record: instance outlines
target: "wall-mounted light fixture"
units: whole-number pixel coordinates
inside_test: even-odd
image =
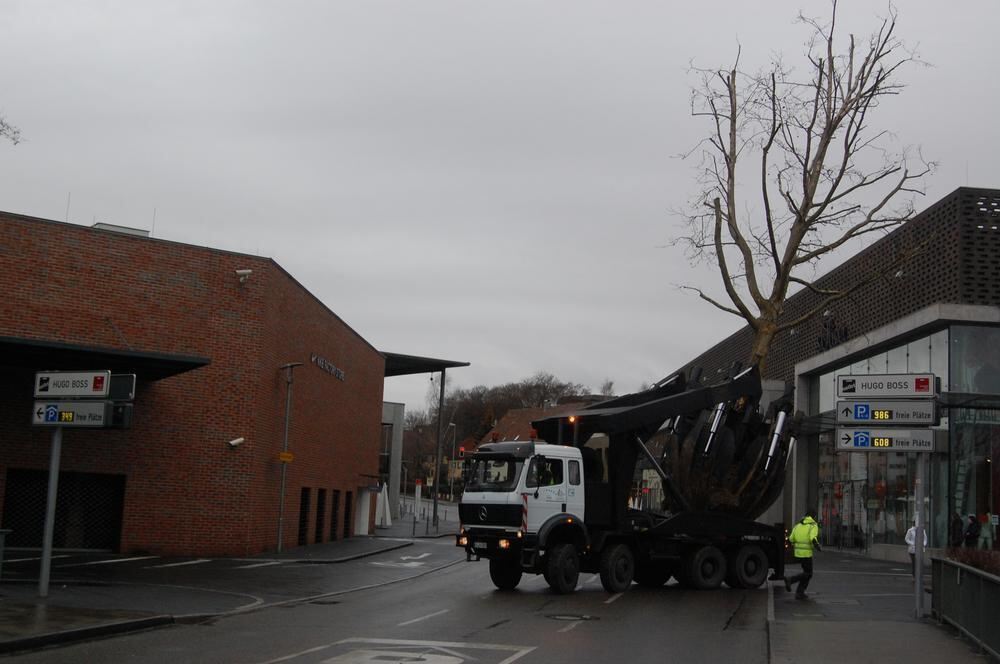
[[[235,448],[241,445],[246,440],[242,437],[239,437],[228,441],[228,447]]]
[[[235,273],[239,279],[239,284],[245,284],[253,271],[250,269],[236,269]]]

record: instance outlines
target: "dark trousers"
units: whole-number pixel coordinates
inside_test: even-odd
[[[806,590],[813,575],[813,557],[806,557],[804,558],[796,558],[796,561],[800,563],[802,568],[802,573],[793,576],[788,579],[790,584],[798,584],[796,591],[796,595],[805,595]]]

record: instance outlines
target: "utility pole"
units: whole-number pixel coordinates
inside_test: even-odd
[[[284,424],[283,452],[288,453],[293,377],[293,371],[295,367],[302,366],[302,362],[292,362],[284,365],[279,368],[286,371],[286,398]],[[279,506],[278,531],[276,551],[281,553],[283,549],[283,529],[286,483],[287,467],[287,461],[281,460],[281,467],[280,491]]]
[[[441,377],[439,401],[438,423],[436,453],[435,458],[435,467],[433,489],[433,497],[432,518],[434,527],[438,528],[438,493],[440,485],[440,468],[442,451],[443,421],[443,413],[445,393],[446,371],[443,367],[441,373]]]

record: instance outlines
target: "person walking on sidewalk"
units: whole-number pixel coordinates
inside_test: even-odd
[[[915,576],[915,571],[916,567],[915,558],[916,528],[916,523],[914,523],[908,530],[905,535],[905,542],[908,546],[908,551],[911,562],[911,576]],[[928,544],[928,539],[926,529],[923,529],[923,544],[925,551]]]
[[[806,590],[813,573],[813,550],[822,550],[818,541],[819,530],[815,517],[815,511],[811,509],[806,511],[804,518],[792,529],[789,540],[793,547],[793,553],[796,560],[802,566],[802,572],[790,578],[785,576],[784,582],[786,591],[791,591],[792,585],[797,583],[796,594],[796,599],[803,599],[807,597]]]

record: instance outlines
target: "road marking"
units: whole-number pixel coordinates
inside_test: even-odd
[[[853,596],[857,597],[912,597],[915,595],[911,592],[909,593],[895,593],[873,594],[859,594]]]
[[[3,562],[8,563],[12,563],[32,561],[39,561],[43,559],[39,556],[40,557],[35,557],[15,559],[4,559]],[[67,558],[71,557],[71,554],[67,554],[63,555],[55,555],[51,556],[51,559],[56,559]]]
[[[622,597],[624,593],[618,593],[603,602],[606,604],[610,604]]]
[[[576,621],[556,631],[562,633],[567,632],[573,629],[583,621]]]
[[[283,563],[283,561],[269,561],[265,562],[236,567],[233,569],[250,569],[268,566],[279,565]]]
[[[79,563],[75,563],[58,566],[60,567],[85,566],[113,564],[141,560],[154,559],[160,556],[138,556],[136,557],[101,560]]]
[[[400,623],[396,626],[406,626],[432,618],[449,612],[449,609],[445,609],[424,616]]]
[[[168,568],[192,565],[199,564],[212,561],[209,559],[194,559],[194,560],[172,563],[165,564],[153,566],[148,566],[144,569],[151,569]]]
[[[384,567],[412,569],[424,566],[424,562],[411,561],[413,562],[373,562],[369,565]]]
[[[302,656],[327,649],[333,644],[326,644],[328,645],[319,646],[302,651],[277,658],[259,664],[275,664],[297,658]]]
[[[429,552],[414,556],[402,556],[400,560],[418,560],[422,559],[431,555]]]
[[[498,644],[452,642],[440,641],[413,641],[393,639],[383,639],[349,638],[329,644],[331,646],[339,646],[360,644],[365,645],[384,645],[396,647],[417,647],[448,652],[452,650],[483,650],[505,652],[513,653],[496,664],[510,664],[535,650],[537,646],[517,646]],[[270,660],[276,662],[282,660]]]

